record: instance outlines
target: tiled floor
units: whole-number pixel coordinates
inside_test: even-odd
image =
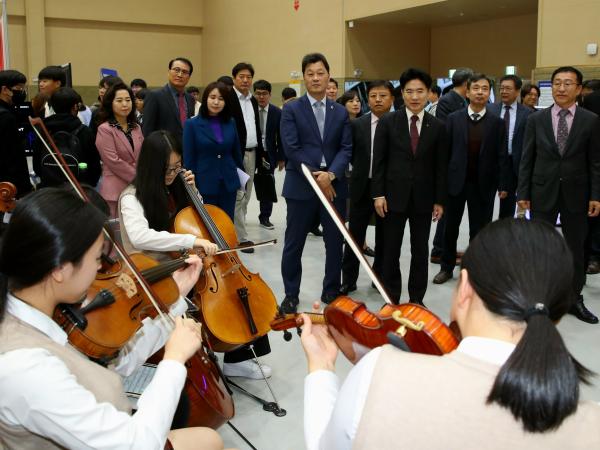
[[[234,394],[236,414],[232,422],[259,450],[300,450],[304,448],[303,429],[303,380],[306,373],[305,357],[296,333],[290,343],[284,341],[281,333],[271,332],[269,336],[273,352],[262,359],[274,369],[270,382],[281,407],[287,410],[286,416],[278,417],[262,410],[262,406],[238,393]],[[258,203],[253,194],[248,213],[248,227],[250,238],[255,241],[277,238],[277,245],[258,249],[252,255],[240,254],[248,270],[259,272],[271,288],[279,303],[284,297],[280,268],[285,222],[285,201],[281,198],[274,208],[271,220],[276,227],[272,232],[258,226]],[[587,367],[600,373],[600,356],[597,349],[600,338],[600,325],[587,325],[570,316],[566,316],[558,326],[574,356]],[[303,274],[300,298],[300,310],[309,310],[312,302],[319,299],[324,268],[324,246],[322,240],[309,234],[303,256]],[[442,285],[430,284],[424,302],[440,317],[447,320],[454,281]],[[370,279],[361,271],[357,290],[351,297],[364,301],[374,312],[384,303],[380,296],[370,285]],[[600,313],[600,275],[588,277],[588,283],[584,291],[586,303],[591,310]],[[250,449],[226,424],[219,430],[227,446],[244,449]],[[271,399],[265,382],[236,379],[240,384],[266,399]],[[600,401],[599,379],[595,379],[596,385],[582,388],[582,394],[584,398]],[[410,246],[406,244],[402,247],[401,272],[407,276],[410,258]],[[340,355],[337,364],[338,374],[343,378],[352,366]],[[468,226],[463,222],[458,248],[465,248],[468,238]],[[429,280],[440,270],[437,265],[430,265]],[[276,175],[280,193],[284,171]],[[368,240],[371,245],[374,241],[373,229],[369,228]]]

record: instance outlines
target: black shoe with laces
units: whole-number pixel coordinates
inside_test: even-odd
[[[293,314],[297,313],[297,309],[299,304],[299,298],[295,296],[285,296],[285,297],[280,306],[280,312],[284,314]]]

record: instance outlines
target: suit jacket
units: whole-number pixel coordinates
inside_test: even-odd
[[[528,117],[534,111],[517,102],[516,120],[513,133],[512,144],[513,171],[515,176],[518,177],[520,161],[521,161],[526,122]],[[504,106],[501,102],[496,104],[488,105],[486,109],[491,113],[499,117]]]
[[[507,161],[507,142],[505,126],[503,120],[492,114],[486,113],[480,126],[484,125],[483,137],[478,160],[478,184],[482,194],[493,195],[497,191],[507,191],[510,178],[509,167]],[[468,153],[468,135],[469,119],[466,107],[449,115],[446,122],[447,133],[450,145],[450,152],[448,170],[448,193],[454,196],[459,194],[463,189],[467,175]]]
[[[589,94],[584,98],[583,103],[583,107],[593,112],[598,115],[600,115],[600,91],[596,91]]]
[[[235,119],[240,146],[243,155],[245,153],[247,134],[244,118],[240,103],[236,92],[233,87],[230,90],[230,94],[229,103],[231,115]],[[256,134],[257,138],[256,161],[257,167],[261,158],[265,157],[262,142],[262,134],[261,134],[257,100],[252,96],[251,101],[253,108],[255,120]]]
[[[563,156],[560,155],[552,127],[551,107],[530,115],[527,124],[519,176],[518,200],[530,200],[532,211],[547,212],[557,210],[559,203],[559,195],[561,195],[568,211],[575,213],[587,212],[589,200],[600,201],[600,120],[597,115],[577,106]]]
[[[305,94],[294,101],[286,104],[283,109],[280,128],[284,152],[287,158],[285,179],[282,194],[286,198],[301,200],[307,200],[316,195],[302,173],[300,164],[304,162],[311,170],[318,171],[324,155],[327,166],[327,170],[334,173],[336,178],[333,182],[333,186],[339,198],[347,198],[347,183],[345,175],[345,170],[350,160],[352,152],[352,139],[350,122],[347,110],[341,105],[328,99],[325,105],[326,111],[325,115],[324,136],[321,138],[313,109]]]
[[[135,176],[136,172],[137,161],[143,140],[143,135],[140,126],[136,126],[132,131],[132,136],[134,145],[133,149],[124,133],[115,126],[111,126],[108,122],[104,122],[98,127],[96,139],[96,147],[101,157],[103,163],[102,172],[102,178],[99,191],[103,198],[108,201],[118,201],[120,194],[125,187],[132,182]]]
[[[466,103],[464,98],[462,97],[452,89],[440,98],[438,102],[435,116],[436,118],[445,122],[448,115],[452,113],[465,107]]]
[[[268,156],[268,160],[271,165],[271,172],[273,172],[277,163],[286,159],[283,153],[280,131],[281,113],[281,109],[271,103],[269,105],[267,116],[267,121],[265,127],[265,151]]]
[[[149,92],[144,101],[143,123],[142,128],[144,136],[147,136],[154,131],[159,130],[167,130],[181,141],[183,132],[183,127],[180,118],[178,105],[176,104],[168,84],[160,88]],[[187,118],[193,117],[194,113],[195,100],[187,91],[184,95],[187,111]]]
[[[210,120],[200,115],[186,121],[183,134],[183,148],[184,166],[192,171],[195,175],[195,181],[200,193],[206,195],[217,195],[221,179],[225,184],[227,192],[234,192],[240,187],[240,183],[236,168],[243,170],[242,155],[236,129],[235,123],[233,119],[221,124],[223,139],[223,143],[218,143],[210,124]]]
[[[373,154],[373,169],[371,189],[373,197],[385,196],[389,209],[398,212],[406,212],[412,195],[415,213],[431,212],[434,204],[445,205],[447,190],[446,180],[448,159],[447,142],[444,123],[425,112],[418,144],[414,155],[412,149],[406,108],[397,111],[384,115],[379,122],[375,134]]]
[[[351,160],[352,164],[351,182],[349,187],[350,193],[350,198],[352,202],[358,202],[363,196],[365,190],[369,185],[369,172],[371,161],[371,123],[372,115],[369,113],[351,121],[352,139],[352,156]]]

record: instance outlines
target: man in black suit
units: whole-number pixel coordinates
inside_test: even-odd
[[[349,231],[358,244],[362,244],[365,240],[368,225],[375,214],[374,204],[371,193],[373,141],[377,126],[383,115],[390,111],[394,101],[394,87],[389,81],[377,80],[370,83],[367,88],[368,103],[371,112],[356,119],[351,122],[353,142],[352,161],[352,172],[349,185],[350,193]],[[339,291],[345,295],[355,290],[359,271],[359,262],[349,245],[345,246],[342,267],[342,286]],[[381,274],[382,253],[383,247],[381,239],[382,235],[381,220],[377,215],[375,229],[375,258],[373,264],[373,269],[376,273]]]
[[[272,87],[268,81],[264,80],[259,80],[253,84],[254,95],[258,103],[259,111],[259,121],[262,138],[262,143],[266,156],[262,163],[262,169],[273,175],[276,165],[279,171],[283,170],[285,163],[285,158],[282,147],[280,134],[279,130],[281,117],[281,109],[270,103]],[[260,201],[260,207],[259,222],[262,227],[270,230],[274,229],[274,225],[269,221],[272,211],[273,203],[269,201]]]
[[[168,82],[164,87],[148,92],[144,102],[144,118],[142,126],[143,135],[147,136],[155,130],[166,130],[172,133],[181,143],[183,132],[183,127],[186,120],[194,115],[194,99],[190,94],[185,92],[185,87],[188,83],[193,70],[193,65],[187,58],[177,57],[169,62]]]
[[[486,107],[490,94],[491,82],[484,74],[476,73],[469,78],[467,93],[471,105],[449,115],[446,124],[450,146],[450,156],[448,168],[448,202],[446,212],[446,226],[440,272],[433,279],[434,284],[441,284],[452,278],[456,260],[456,246],[465,203],[468,207],[470,241],[488,223],[492,221],[495,193],[502,199],[507,196],[508,175],[506,130],[503,120],[496,116],[487,112]]]
[[[454,73],[452,77],[452,89],[442,96],[437,104],[435,117],[445,123],[448,115],[467,106],[466,96],[468,79],[472,75],[473,71],[468,68],[459,68]],[[438,221],[433,242],[433,247],[431,253],[431,262],[436,263],[440,263],[444,242],[444,233],[446,221],[445,215]]]
[[[410,302],[422,304],[427,287],[428,269],[428,245],[431,221],[437,221],[442,215],[446,196],[447,152],[447,142],[443,123],[424,111],[432,81],[428,73],[410,68],[399,77],[405,107],[381,118],[375,133],[373,156],[372,194],[376,212],[383,220],[383,282],[392,300],[398,304],[402,287],[399,266],[399,258],[406,221],[410,225],[411,262],[408,286]]]
[[[507,135],[508,161],[509,170],[508,174],[507,197],[500,200],[499,219],[514,217],[516,201],[516,191],[519,166],[521,158],[526,121],[532,110],[518,103],[517,101],[522,84],[522,80],[518,77],[514,75],[506,75],[500,79],[500,91],[501,103],[489,105],[487,108],[489,112],[499,117],[504,121]]]
[[[250,91],[255,71],[251,63],[241,62],[233,66],[232,73],[234,86],[231,91],[231,96],[228,102],[232,116],[236,122],[238,135],[243,153],[244,170],[250,177],[244,189],[238,189],[235,208],[234,221],[236,233],[241,246],[254,244],[248,238],[246,227],[247,206],[251,196],[255,171],[258,164],[262,164],[264,158],[261,132],[259,120],[258,103]],[[243,249],[243,253],[254,253],[254,249]]]
[[[597,217],[600,212],[600,119],[596,114],[576,106],[576,100],[581,91],[582,73],[573,67],[560,67],[553,72],[551,80],[554,105],[531,115],[527,124],[517,192],[520,207],[530,209],[532,218],[546,221],[554,225],[560,212],[563,235],[573,255],[573,288],[578,299],[573,303],[570,313],[586,323],[598,323],[598,318],[585,307],[581,293],[585,281],[584,246],[588,225],[588,217]]]
[[[590,217],[588,222],[589,224],[589,229],[588,238],[586,244],[586,259],[587,265],[586,274],[596,274],[600,273],[600,217]],[[598,88],[584,97],[583,102],[583,107],[600,116],[600,80],[592,80],[599,82]]]

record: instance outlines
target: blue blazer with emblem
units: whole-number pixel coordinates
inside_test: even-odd
[[[308,97],[305,95],[288,103],[283,107],[280,128],[283,147],[287,159],[286,168],[286,174],[282,193],[283,197],[296,200],[307,200],[316,195],[302,173],[300,164],[303,163],[315,172],[319,170],[324,155],[326,163],[327,170],[334,173],[336,178],[332,184],[339,199],[347,198],[348,190],[345,172],[352,155],[352,132],[348,114],[344,106],[327,99],[323,140],[321,137],[313,110]]]
[[[209,120],[199,115],[186,121],[183,132],[183,150],[184,166],[194,173],[196,186],[201,194],[208,195],[217,195],[220,181],[224,181],[227,192],[233,192],[240,188],[239,178],[237,172],[237,168],[243,169],[243,165],[239,140],[234,119],[221,123],[223,138],[223,142],[218,144]]]

